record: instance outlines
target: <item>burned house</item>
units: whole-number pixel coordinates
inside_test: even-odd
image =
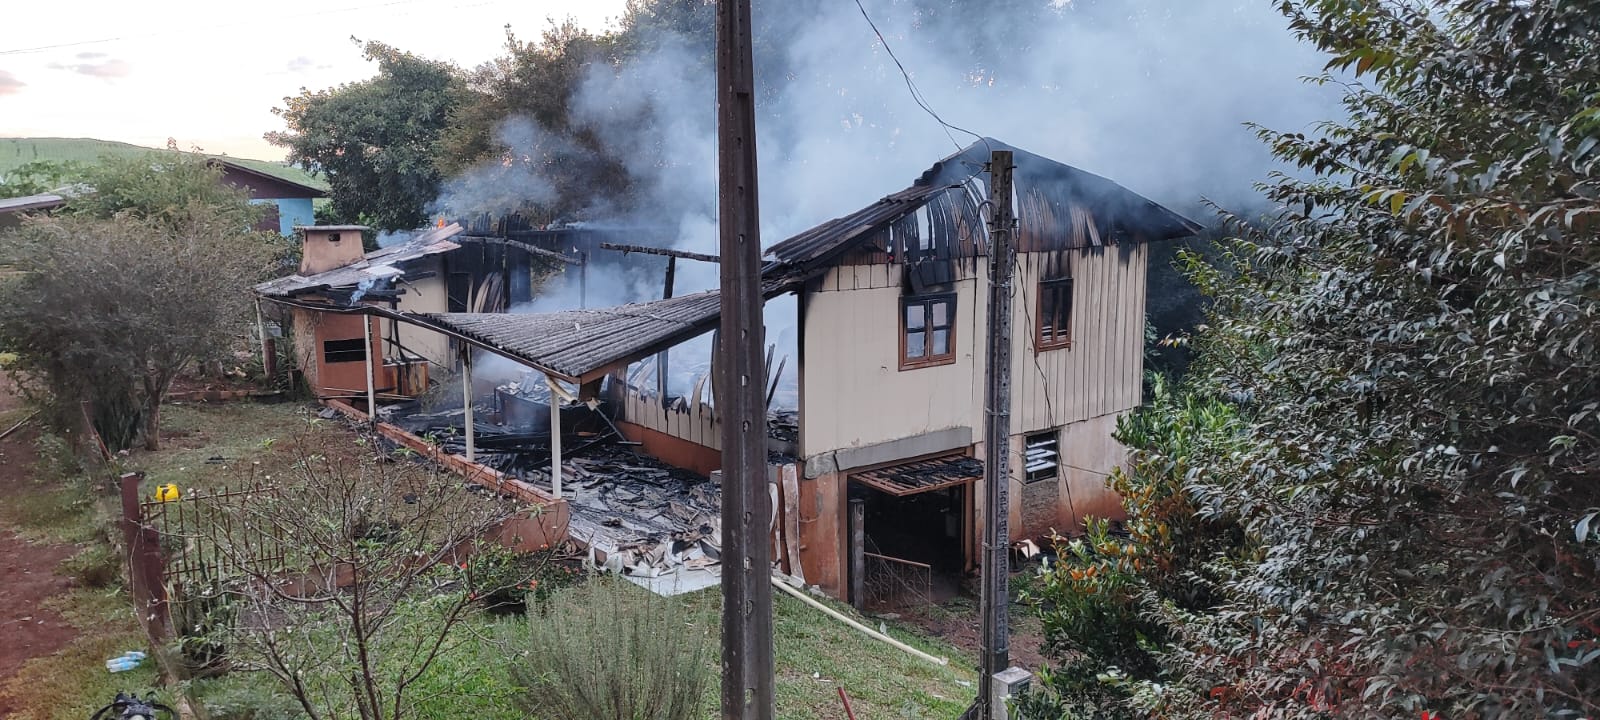
[[[375,394],[381,397],[416,397],[429,387],[429,367],[454,368],[461,348],[453,339],[416,325],[374,315],[371,310],[384,309],[394,313],[503,312],[514,303],[529,301],[534,251],[503,244],[476,242],[462,236],[461,228],[453,224],[422,232],[407,240],[366,253],[363,244],[364,226],[296,226],[302,239],[301,262],[295,274],[257,285],[254,289],[284,321],[273,326],[291,331],[293,364],[317,398],[364,398],[367,393],[367,358],[373,358]]]
[[[990,138],[939,162],[905,189],[769,247],[763,272],[765,297],[793,296],[799,345],[793,363],[797,409],[772,415],[773,488],[782,522],[791,524],[793,572],[839,596],[846,594],[850,561],[868,555],[886,567],[911,567],[936,577],[953,577],[975,566],[981,532],[983,392],[988,240],[985,217],[988,151],[1006,145]],[[1148,244],[1195,234],[1196,224],[1104,178],[1018,149],[1015,184],[1017,262],[1013,311],[1010,525],[1014,539],[1074,531],[1086,516],[1116,516],[1121,506],[1103,480],[1126,456],[1111,436],[1117,419],[1141,402]],[[705,472],[720,467],[720,420],[709,366],[684,393],[647,379],[659,370],[659,354],[714,330],[720,303],[715,291],[615,307],[532,314],[437,312],[404,314],[402,320],[525,365],[581,402],[605,401],[626,441],[675,466]],[[562,474],[571,473],[557,442],[548,478],[558,496]],[[849,531],[853,505],[865,522],[857,544]]]

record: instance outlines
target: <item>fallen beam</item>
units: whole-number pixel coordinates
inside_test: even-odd
[[[598,246],[605,249],[623,252],[624,254],[635,253],[655,255],[714,263],[720,263],[720,256],[671,249],[602,242]]]
[[[536,255],[556,260],[571,265],[583,265],[584,261],[579,258],[575,258],[556,252],[544,249],[532,244],[508,238],[481,236],[458,236],[451,239],[457,242],[472,242],[488,244],[500,244],[515,247]]]

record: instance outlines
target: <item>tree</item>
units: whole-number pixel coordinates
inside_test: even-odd
[[[526,587],[542,566],[505,565],[489,540],[504,521],[522,510],[490,494],[474,495],[435,468],[368,457],[346,463],[304,454],[294,476],[248,502],[228,506],[226,514],[212,519],[218,528],[219,550],[242,575],[224,587],[232,623],[214,636],[235,669],[265,672],[274,678],[310,719],[404,720],[411,716],[417,686],[434,662],[460,646],[457,630],[476,610],[479,598],[511,588]],[[260,538],[275,538],[288,553],[283,566],[260,564]]]
[[[97,191],[73,201],[65,215],[30,222],[3,238],[4,248],[17,273],[0,283],[0,342],[20,357],[15,370],[39,381],[64,418],[76,417],[83,402],[92,407],[95,425],[111,448],[127,447],[142,433],[146,449],[159,448],[160,403],[175,376],[192,361],[224,353],[245,329],[251,306],[250,282],[267,274],[279,249],[265,236],[248,230],[257,215],[242,192],[221,184],[219,171],[198,157],[179,156],[161,159],[109,160],[88,175]]]
[[[381,230],[406,230],[427,224],[426,206],[436,198],[443,177],[439,165],[441,133],[448,127],[451,116],[467,95],[459,69],[448,63],[429,60],[377,42],[368,42],[364,47],[365,58],[378,63],[378,74],[374,78],[313,93],[303,88],[298,96],[285,98],[285,107],[273,110],[288,124],[288,131],[266,133],[266,140],[290,150],[290,160],[312,172],[327,175],[334,207],[341,216],[359,219]]]
[[[1181,579],[1213,596],[1195,608],[1149,573],[1132,601],[1169,636],[1157,675],[1140,678],[1102,667],[1129,709],[1165,717],[1588,717],[1600,712],[1600,580],[1600,488],[1591,478],[1600,465],[1600,353],[1600,176],[1600,3],[1588,2],[1307,0],[1282,3],[1294,31],[1331,55],[1329,68],[1343,71],[1349,115],[1311,135],[1262,131],[1278,156],[1306,174],[1278,179],[1266,192],[1280,210],[1263,224],[1234,219],[1235,238],[1218,267],[1192,264],[1191,275],[1216,300],[1187,389],[1203,404],[1226,403],[1239,419],[1218,430],[1159,406],[1176,427],[1137,441],[1129,488],[1179,487],[1191,517],[1239,529],[1241,543],[1180,545],[1191,569]],[[1184,437],[1221,437],[1175,464]],[[1133,502],[1131,527],[1162,516]]]

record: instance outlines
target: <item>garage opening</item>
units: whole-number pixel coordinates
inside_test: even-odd
[[[851,532],[852,602],[863,608],[890,609],[941,602],[959,594],[961,578],[970,565],[966,550],[971,541],[972,489],[983,473],[983,462],[962,454],[913,460],[853,473],[850,486],[852,516],[859,514],[861,528]]]

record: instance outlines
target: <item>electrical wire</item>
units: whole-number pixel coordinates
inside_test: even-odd
[[[941,125],[943,130],[959,153],[965,150],[949,131],[952,129],[972,136],[983,143],[992,152],[986,137],[974,132],[947,122],[933,109],[915,85],[909,73],[892,49],[864,6],[861,0],[855,0],[856,5],[878,39],[899,70],[907,86],[911,96],[917,105]]]

